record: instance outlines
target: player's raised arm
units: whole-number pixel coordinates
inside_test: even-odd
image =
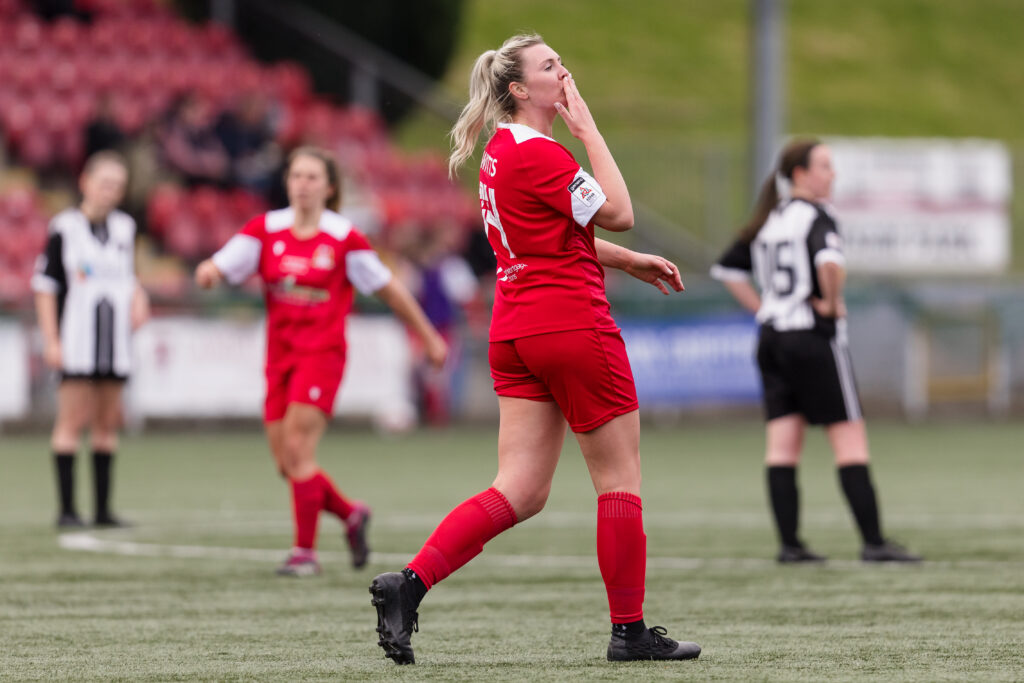
[[[634,224],[634,216],[629,192],[623,177],[612,155],[570,73],[561,80],[566,103],[556,102],[554,106],[572,134],[584,144],[593,173],[607,199],[594,216],[595,223],[605,229],[618,232],[631,229]]]

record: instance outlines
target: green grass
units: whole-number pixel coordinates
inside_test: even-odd
[[[750,0],[561,0],[520,0],[511,3],[466,0],[458,43],[442,87],[456,102],[466,101],[471,64],[483,50],[497,48],[506,37],[521,31],[537,31],[564,57],[620,165],[634,199],[666,216],[670,221],[717,248],[728,241],[752,202],[747,165],[750,129]],[[1024,156],[1020,112],[1024,110],[1024,73],[1019,64],[1020,26],[1024,25],[1024,4],[1018,0],[869,0],[854,3],[832,0],[790,0],[785,3],[785,133],[829,136],[972,137],[1004,139],[1018,158]],[[397,139],[407,148],[430,148],[447,154],[446,123],[423,111],[404,123]],[[1014,269],[1024,268],[1024,174],[1015,173]],[[583,160],[583,151],[557,121],[554,135]],[[658,235],[671,251],[684,248],[669,232]],[[475,192],[474,163],[469,162],[463,176]]]
[[[337,425],[323,443],[321,462],[345,491],[371,502],[376,512],[371,538],[379,558],[363,573],[350,570],[336,520],[321,520],[324,576],[302,581],[273,577],[273,564],[290,544],[287,490],[275,475],[259,433],[150,435],[126,438],[118,466],[117,509],[138,523],[132,530],[91,532],[98,540],[135,542],[163,557],[61,550],[54,530],[52,480],[45,436],[1,437],[0,459],[0,680],[522,680],[1019,681],[1024,674],[1024,569],[1021,428],[1019,424],[871,425],[875,476],[888,532],[929,557],[921,567],[865,567],[854,561],[858,546],[820,433],[810,437],[802,477],[804,536],[834,561],[825,568],[781,568],[769,561],[775,546],[763,493],[760,425],[745,422],[644,429],[645,521],[649,541],[647,621],[668,626],[671,634],[700,641],[705,649],[698,662],[611,665],[604,661],[607,607],[594,555],[594,497],[576,446],[568,443],[547,511],[493,541],[480,557],[432,591],[420,611],[422,630],[414,639],[419,665],[400,669],[381,657],[366,586],[374,572],[399,568],[451,506],[488,485],[495,468],[493,429],[419,433],[391,439]],[[170,552],[199,546],[213,557],[172,557]],[[224,549],[250,549],[256,559],[226,559]],[[84,467],[79,469],[81,500],[89,504]]]

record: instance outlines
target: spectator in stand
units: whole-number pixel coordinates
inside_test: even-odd
[[[120,151],[126,140],[125,136],[118,124],[114,115],[112,101],[109,95],[103,95],[98,100],[95,114],[87,125],[85,132],[85,155],[87,159],[99,151],[108,150]]]
[[[265,196],[278,179],[283,159],[282,150],[274,140],[272,115],[268,100],[259,92],[251,92],[241,98],[236,109],[224,112],[217,123],[216,132],[230,159],[230,179],[233,184]]]
[[[461,308],[475,300],[479,293],[479,283],[471,268],[459,252],[465,236],[463,231],[453,224],[441,224],[419,233],[419,240],[409,254],[411,269],[409,277],[410,287],[427,316],[449,345],[448,360],[443,368],[433,367],[421,360],[418,364],[417,375],[423,415],[430,424],[442,425],[448,422],[454,371],[457,367],[461,347],[455,328],[461,316]]]
[[[122,526],[122,522],[109,509],[113,456],[117,447],[121,410],[121,395],[131,367],[130,333],[144,323],[149,314],[148,298],[135,277],[134,259],[135,223],[130,216],[116,209],[124,197],[129,175],[123,157],[107,150],[87,159],[79,182],[83,198],[79,206],[64,210],[53,218],[45,251],[39,258],[31,286],[36,293],[36,310],[44,344],[44,361],[60,372],[61,381],[57,394],[57,414],[51,438],[61,507],[57,523],[59,528],[80,527],[84,524],[74,504],[74,462],[82,432],[89,426],[92,443],[96,526]]]
[[[158,132],[158,140],[164,160],[176,172],[181,174],[186,184],[193,186],[203,184],[226,185],[230,179],[231,160],[215,129],[214,113],[210,102],[199,94],[191,93],[186,95],[174,106]]]

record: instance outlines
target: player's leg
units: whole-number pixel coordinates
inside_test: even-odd
[[[609,603],[612,635],[608,650],[609,660],[660,659],[688,659],[698,656],[700,649],[695,643],[679,643],[666,637],[663,628],[648,629],[643,620],[646,565],[646,542],[642,514],[638,403],[631,369],[621,335],[615,330],[580,330],[549,335],[549,339],[524,341],[522,352],[534,373],[545,382],[558,403],[577,439],[588,467],[597,496],[597,556]]]
[[[287,479],[285,467],[284,428],[283,417],[269,422],[265,422],[264,426],[269,448],[277,470],[281,477]]]
[[[762,327],[759,338],[757,361],[762,380],[764,413],[766,421],[765,473],[770,505],[780,544],[777,560],[782,563],[820,562],[826,559],[808,550],[798,537],[800,504],[797,478],[806,424],[800,400],[801,381],[808,371],[802,363],[807,341],[801,333],[779,333],[768,327]],[[819,343],[812,337],[810,343]]]
[[[123,522],[110,512],[110,501],[112,482],[113,461],[118,445],[118,433],[122,420],[122,400],[123,382],[111,380],[99,380],[94,383],[93,390],[95,405],[91,427],[91,436],[95,514],[95,524],[101,526],[122,526]]]
[[[556,404],[509,397],[499,397],[500,420],[498,446],[498,473],[491,487],[460,504],[444,519],[409,565],[427,590],[479,554],[487,541],[513,525],[538,513],[546,502],[565,433],[565,422]]]
[[[825,558],[809,550],[799,537],[799,522],[800,500],[797,479],[797,471],[800,462],[807,422],[801,414],[793,413],[769,420],[766,426],[766,476],[769,499],[780,543],[780,549],[777,559],[780,563],[822,562]]]
[[[870,471],[868,442],[864,419],[837,422],[826,426],[826,432],[833,451],[841,487],[863,540],[862,559],[871,562],[918,562],[921,558],[902,547],[885,539],[882,533],[877,498]]]
[[[288,404],[280,424],[279,440],[282,469],[291,487],[293,517],[295,533],[292,552],[277,572],[282,575],[297,576],[315,575],[320,572],[315,553],[315,545],[319,516],[324,504],[323,488],[318,476],[315,455],[317,446],[326,428],[327,419],[319,408],[308,404],[293,402]]]
[[[336,516],[345,525],[345,536],[351,552],[353,566],[359,570],[368,562],[370,550],[367,541],[367,532],[370,519],[370,509],[366,504],[346,498],[332,480],[317,463],[316,454],[318,445],[334,406],[336,396],[342,380],[345,361],[344,354],[330,352],[301,358],[295,365],[288,383],[288,411],[295,410],[294,415],[308,415],[312,424],[320,425],[316,434],[303,429],[301,422],[291,422],[287,413],[283,422],[283,439],[286,467],[290,480],[304,489],[309,500],[313,500],[315,491],[319,492],[320,508]],[[322,420],[313,416],[316,410],[322,415]]]
[[[839,321],[834,337],[827,340],[816,336],[817,344],[807,344],[803,363],[807,372],[803,375],[806,385],[801,389],[804,405],[803,411],[810,423],[825,425],[826,433],[832,447],[841,487],[863,540],[862,559],[869,561],[920,561],[919,557],[892,543],[886,543],[882,534],[876,494],[870,475],[868,441],[850,356],[846,342],[845,321]]]
[[[438,526],[418,553],[402,572],[380,574],[374,580],[370,589],[378,614],[379,646],[398,664],[415,663],[410,636],[418,627],[418,605],[428,590],[481,552],[485,543],[515,524],[539,512],[546,502],[564,438],[566,423],[555,402],[499,396],[500,423],[499,430],[499,469],[492,487],[466,500],[451,511]]]
[[[74,499],[74,489],[75,485],[74,466],[82,432],[88,424],[91,417],[92,410],[90,381],[86,379],[63,379],[57,389],[57,408],[55,421],[51,437],[51,448],[53,453],[60,510],[57,523],[58,527],[67,528],[80,527],[84,525],[77,511]]]
[[[575,433],[598,496],[597,525],[597,551],[599,567],[606,587],[612,625],[612,634],[606,657],[612,661],[693,659],[700,655],[700,646],[691,642],[679,642],[667,637],[667,631],[661,627],[647,628],[643,615],[647,552],[640,495],[641,471],[639,448],[639,414],[637,409],[615,417],[590,431]]]

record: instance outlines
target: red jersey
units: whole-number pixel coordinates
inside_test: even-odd
[[[287,208],[270,212],[252,219],[213,256],[213,261],[229,282],[237,285],[256,272],[263,279],[267,312],[268,364],[282,355],[328,351],[345,351],[345,318],[351,309],[355,287],[365,294],[371,294],[388,283],[391,275],[363,235],[343,216],[326,209],[321,216],[319,230],[312,238],[300,239],[293,234],[294,210]]]
[[[481,162],[479,194],[485,229],[497,259],[497,282],[489,340],[502,341],[543,333],[581,329],[616,329],[605,293],[604,272],[595,250],[593,216],[607,199],[596,180],[584,171],[565,147],[526,125],[502,123],[486,146]]]

